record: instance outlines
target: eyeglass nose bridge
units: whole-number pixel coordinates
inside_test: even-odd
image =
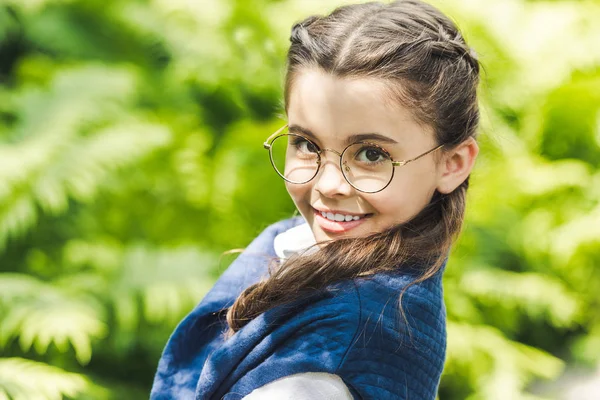
[[[337,150],[328,148],[323,148],[325,149],[322,149],[318,152],[321,154],[326,151],[329,151],[334,153],[340,157],[342,156],[342,153],[338,152]]]
[[[317,161],[318,166],[320,169],[321,163],[321,156],[324,152],[329,151],[334,153],[340,157],[340,169],[344,172],[344,170],[349,173],[350,169],[344,160],[343,162],[342,159],[343,154],[334,149],[326,148],[323,149],[320,149],[319,153],[319,157]],[[346,179],[347,179],[345,173],[343,174]]]

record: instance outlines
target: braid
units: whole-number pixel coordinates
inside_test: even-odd
[[[291,43],[304,43],[308,40],[310,40],[310,36],[308,34],[307,28],[313,23],[320,18],[317,16],[310,16],[304,20],[293,25],[291,30],[291,34],[289,39]]]
[[[469,47],[464,40],[460,32],[456,32],[456,36],[452,37],[444,30],[440,26],[439,38],[430,40],[428,44],[433,54],[440,56],[446,56],[455,59],[457,58],[466,60],[468,64],[472,67],[477,75],[479,72],[479,63],[475,51]]]

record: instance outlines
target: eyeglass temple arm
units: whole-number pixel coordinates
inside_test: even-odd
[[[272,140],[281,132],[286,128],[289,126],[287,124],[280,128],[270,136],[269,136],[263,144],[263,147],[266,149],[270,149],[272,144],[268,143]]]
[[[435,151],[444,146],[444,144],[442,144],[438,146],[416,157],[412,159],[400,161],[393,161],[392,163],[394,167],[399,166],[403,166],[413,161],[415,161]]]

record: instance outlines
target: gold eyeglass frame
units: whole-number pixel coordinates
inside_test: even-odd
[[[269,156],[272,166],[279,176],[280,176],[287,182],[294,184],[304,184],[310,182],[318,174],[321,164],[321,154],[326,151],[331,151],[340,157],[340,169],[345,180],[355,189],[364,193],[376,193],[380,192],[389,186],[394,177],[395,167],[400,167],[417,160],[439,149],[444,146],[444,143],[411,159],[398,161],[394,161],[388,151],[379,145],[378,144],[366,141],[360,141],[352,143],[345,147],[341,153],[333,149],[326,148],[322,149],[310,139],[300,134],[294,133],[280,133],[288,127],[288,123],[270,135],[263,144],[263,147],[269,151]],[[355,186],[348,178],[344,172],[344,166],[342,163],[343,155],[348,148],[357,144],[365,144],[376,147],[385,153],[390,159],[393,167],[391,176],[387,184],[382,188],[376,191],[371,192],[362,190]],[[317,168],[313,176],[304,182],[296,182],[288,180],[284,175],[282,175],[275,165],[272,152],[272,144],[279,136],[289,135],[301,137],[313,145],[318,149],[317,156]]]

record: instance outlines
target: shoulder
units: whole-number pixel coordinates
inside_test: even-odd
[[[208,362],[206,375],[227,375],[225,387],[231,392],[247,395],[254,390],[282,378],[310,372],[338,375],[353,394],[364,398],[395,399],[407,398],[434,399],[443,363],[445,344],[445,332],[441,323],[437,325],[414,317],[415,314],[433,314],[440,304],[420,298],[436,297],[436,284],[423,283],[409,288],[403,298],[411,300],[403,304],[408,323],[402,318],[398,303],[401,290],[411,281],[408,277],[397,277],[378,274],[373,277],[342,281],[330,285],[293,303],[275,307],[258,316],[224,343]],[[238,360],[231,364],[233,370],[227,372],[228,360]],[[422,340],[432,337],[431,342]]]
[[[274,318],[282,322],[273,332],[281,334],[285,339],[281,344],[296,349],[297,342],[306,343],[319,343],[307,352],[317,354],[324,349],[345,355],[352,348],[362,347],[385,346],[392,341],[398,347],[409,339],[412,347],[436,349],[441,360],[445,356],[446,333],[445,329],[446,317],[440,272],[427,280],[414,284],[415,278],[414,274],[384,273],[334,283],[321,290],[290,305],[279,307],[264,314],[267,319],[272,312],[278,316]],[[370,340],[367,336],[377,331],[379,340]],[[345,360],[339,359],[340,364]]]
[[[324,290],[316,292],[288,306],[277,307],[281,313],[289,313],[289,319],[285,317],[285,322],[272,333],[281,335],[285,338],[278,349],[278,357],[287,357],[288,354],[300,352],[304,360],[311,360],[314,364],[326,366],[324,370],[335,371],[338,367],[356,335],[359,328],[361,318],[360,309],[360,300],[356,286],[353,281],[343,281],[329,286]],[[268,311],[265,316],[269,315]]]
[[[307,299],[297,307],[290,307],[291,317],[284,318],[285,322],[272,332],[270,343],[278,343],[264,362],[271,377],[265,384],[275,379],[305,372],[323,372],[339,376],[352,391],[366,398],[398,399],[407,398],[434,399],[445,360],[446,340],[445,315],[441,284],[441,273],[425,281],[412,285],[415,275],[395,273],[391,274],[381,273],[373,276],[339,282],[331,285],[320,295]],[[399,297],[405,288],[404,296]],[[268,317],[268,312],[262,317]]]
[[[302,350],[305,357],[321,359],[325,354],[334,372],[355,355],[361,353],[361,357],[372,358],[380,348],[384,352],[390,349],[396,349],[401,361],[407,351],[415,353],[426,352],[437,366],[443,365],[446,345],[446,317],[440,273],[422,282],[414,284],[415,276],[411,274],[391,273],[380,273],[373,276],[338,282],[330,285],[325,289],[287,306],[282,306],[264,314],[263,318],[281,321],[271,333],[281,337],[279,352]]]
[[[372,397],[373,391],[377,391],[379,398],[407,398],[434,399],[444,365],[446,348],[446,315],[443,299],[440,273],[420,283],[412,284],[416,278],[413,274],[383,273],[371,277],[357,279],[355,283],[360,306],[360,328],[340,367],[337,372],[359,392]]]
[[[359,278],[355,280],[355,284],[360,303],[364,314],[368,315],[376,313],[383,313],[382,317],[394,318],[398,312],[411,320],[405,322],[411,326],[430,325],[442,327],[446,317],[443,297],[442,276],[443,270],[423,282],[417,282],[418,275],[411,273],[404,273],[398,272],[377,274],[371,277]]]

